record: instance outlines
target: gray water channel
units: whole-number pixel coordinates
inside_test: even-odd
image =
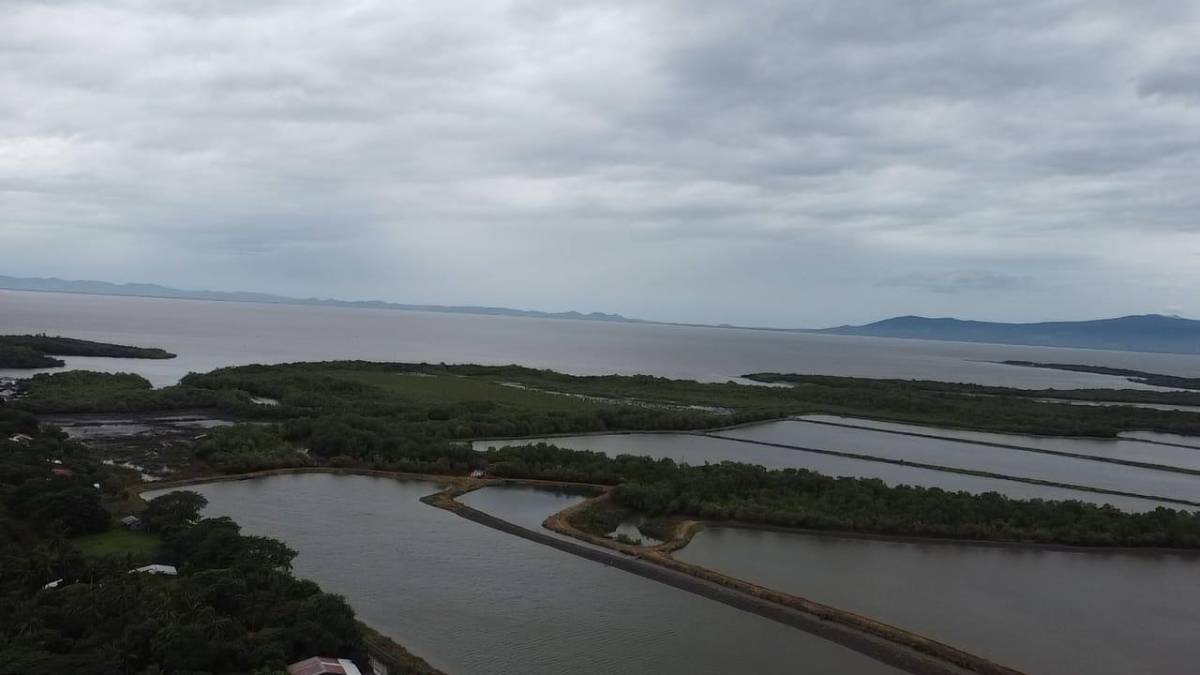
[[[439,489],[434,484],[358,476],[299,474],[188,487],[208,497],[207,516],[232,516],[248,533],[278,538],[296,550],[295,573],[346,597],[363,620],[445,671],[456,675],[594,673],[726,674],[731,673],[845,673],[871,675],[899,672],[845,648],[760,617],[492,529],[419,502],[418,498]],[[531,523],[558,509],[567,498],[548,492],[539,508],[537,495],[528,492],[508,503],[514,492],[502,491],[476,497],[489,503],[494,513]]]
[[[699,532],[690,544],[674,554],[678,559],[907,628],[1033,674],[1089,673],[1094,675],[1175,674],[1195,672],[1200,659],[1200,572],[1200,558],[1178,554],[1078,551],[885,540],[731,528],[712,528]]]

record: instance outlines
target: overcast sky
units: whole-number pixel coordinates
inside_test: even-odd
[[[1116,0],[876,0],[701,2],[480,1],[0,0],[0,274],[152,282],[180,287],[432,303],[616,312],[653,319],[816,327],[912,313],[1006,320],[1074,319],[1149,312],[1200,313],[1200,2]]]

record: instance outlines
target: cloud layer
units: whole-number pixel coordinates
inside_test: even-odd
[[[180,286],[424,302],[611,311],[672,320],[798,325],[838,324],[911,313],[1031,320],[1163,311],[1200,315],[1200,165],[1200,8],[1191,3],[1070,0],[991,2],[892,0],[677,2],[388,2],[10,1],[0,15],[0,273],[157,282]]]

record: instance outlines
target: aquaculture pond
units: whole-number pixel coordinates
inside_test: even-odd
[[[710,528],[699,532],[689,545],[675,553],[676,558],[767,586],[890,622],[1033,674],[1088,673],[1093,675],[1174,674],[1194,671],[1200,655],[1196,631],[1200,623],[1200,557],[1175,553],[1107,552],[888,540],[734,528]]]
[[[852,651],[809,634],[661,584],[485,527],[417,500],[439,488],[433,484],[372,477],[320,474],[299,474],[191,486],[211,501],[205,515],[233,517],[249,533],[279,538],[298,551],[294,571],[347,598],[363,620],[444,670],[455,675],[649,672],[685,675],[691,674],[833,672],[872,675],[899,671]],[[532,512],[528,502],[523,506],[500,505],[495,513]],[[486,497],[495,506],[510,492],[495,492]]]

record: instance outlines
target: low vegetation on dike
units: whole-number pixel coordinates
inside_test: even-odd
[[[145,348],[38,334],[40,335],[0,335],[0,367],[9,368],[39,368],[64,366],[64,362],[53,356],[82,356],[145,359],[171,359],[177,356],[159,348]]]

